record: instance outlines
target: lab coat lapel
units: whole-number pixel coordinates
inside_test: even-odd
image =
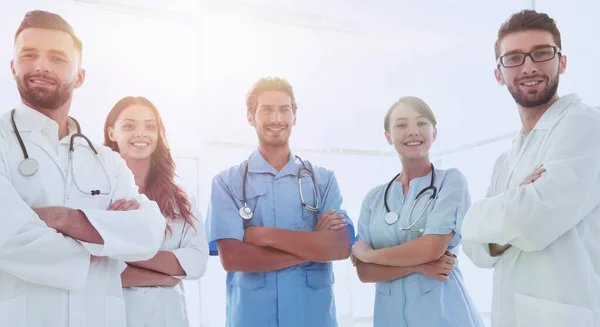
[[[506,174],[499,174],[498,179],[504,178],[504,180],[501,180],[500,188],[496,190],[496,193],[501,193],[509,188],[511,179],[514,171],[521,157],[522,157],[525,144],[521,144],[520,135],[517,135],[513,141],[512,146],[508,153],[504,164],[508,169],[506,170]]]

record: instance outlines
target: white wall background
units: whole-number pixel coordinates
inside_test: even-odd
[[[201,207],[206,210],[211,176],[247,157],[255,145],[255,134],[245,121],[244,95],[251,84],[260,76],[276,75],[288,78],[295,88],[299,104],[298,119],[292,138],[293,147],[299,154],[335,171],[344,195],[346,209],[356,221],[363,196],[371,187],[385,182],[399,170],[399,163],[383,138],[382,123],[384,113],[394,100],[405,95],[417,95],[426,100],[434,110],[440,123],[436,158],[442,167],[458,167],[468,178],[473,201],[484,196],[494,159],[511,143],[507,139],[481,146],[471,146],[478,142],[518,130],[519,122],[512,98],[493,78],[493,45],[498,27],[511,13],[532,6],[532,0],[506,0],[501,2],[428,0],[424,1],[292,0],[201,1],[131,0],[23,0],[3,5],[0,22],[0,61],[7,65],[0,72],[3,112],[18,104],[18,95],[9,70],[14,32],[27,10],[44,9],[60,13],[74,26],[84,44],[84,64],[88,74],[84,86],[77,92],[72,111],[90,138],[101,142],[103,120],[113,104],[123,96],[142,95],[151,99],[162,112],[171,145],[178,158],[179,174],[186,187],[197,192]],[[600,28],[593,21],[600,8],[600,3],[592,0],[571,1],[536,0],[535,9],[547,12],[556,19],[563,36],[563,50],[569,59],[567,73],[561,77],[560,94],[576,91],[589,105],[600,104],[596,81],[600,68],[596,63]],[[200,283],[186,283],[192,326],[224,326],[224,272],[217,258],[210,258],[208,271]],[[335,262],[338,313],[341,327],[369,326],[372,312],[374,286],[360,283],[349,262]],[[491,271],[476,269],[465,255],[458,259],[470,292],[484,318],[490,310],[491,292]]]

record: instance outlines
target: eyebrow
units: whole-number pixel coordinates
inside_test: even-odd
[[[555,47],[554,45],[548,44],[540,44],[542,45],[537,45],[533,46],[531,51],[534,51],[542,48],[551,47]],[[513,54],[523,53],[527,52],[520,49],[514,49],[516,50],[508,51],[500,57]]]
[[[57,54],[68,58],[69,56],[63,51],[62,51],[54,49],[47,51],[54,54]],[[38,52],[39,50],[35,48],[29,47],[25,47],[21,49],[20,53],[29,52]]]
[[[128,119],[123,119],[123,122],[131,121],[132,122],[136,122],[136,120],[130,119],[126,118]],[[156,120],[154,119],[146,119],[145,122],[156,122]]]
[[[403,120],[408,120],[408,118],[400,117],[401,118],[397,118],[396,121]],[[426,117],[421,115],[416,117],[417,119],[426,118]]]
[[[270,108],[268,109],[277,107],[280,108],[291,108],[291,106],[287,104],[285,105],[273,105],[266,104],[258,106],[261,108]]]

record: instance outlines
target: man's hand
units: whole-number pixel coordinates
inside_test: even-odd
[[[56,207],[51,207],[31,208],[40,218],[43,221],[51,228],[58,230],[60,230],[62,225],[64,224],[68,216],[70,211],[73,210],[65,207],[60,207],[54,206]]]
[[[490,256],[495,257],[500,255],[504,252],[509,248],[512,246],[510,244],[502,245],[495,244],[491,243],[490,245],[489,243],[489,248]]]
[[[140,206],[139,202],[135,200],[129,200],[121,199],[112,203],[108,209],[106,210],[113,211],[124,211],[135,210],[139,208]]]
[[[91,255],[90,258],[90,262],[93,263],[107,257],[103,256],[97,256]]]
[[[529,175],[526,177],[520,185],[521,186],[533,183],[534,182],[541,177],[541,176],[546,170],[547,169],[543,168],[543,165],[540,165]]]
[[[258,246],[266,246],[265,232],[268,227],[254,226],[250,226],[245,229],[244,234],[243,242],[245,243],[252,244]]]
[[[334,209],[326,212],[320,217],[318,222],[316,226],[314,227],[314,231],[329,230],[329,229],[334,230],[339,230],[343,228],[345,223],[346,223],[345,216],[341,214],[336,214]]]
[[[427,276],[441,281],[445,281],[449,279],[449,276],[455,264],[455,257],[451,252],[446,251],[442,257],[438,259],[418,266],[419,271],[423,274]]]

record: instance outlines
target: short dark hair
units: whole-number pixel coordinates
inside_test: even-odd
[[[286,93],[291,99],[292,111],[295,115],[297,108],[297,106],[293,89],[290,83],[286,79],[278,77],[263,77],[258,80],[250,89],[246,96],[246,102],[247,112],[253,112],[257,109],[258,103],[258,98],[263,92],[270,91],[278,91]]]
[[[503,38],[509,34],[522,31],[535,30],[546,31],[552,34],[555,42],[559,49],[562,49],[561,39],[561,35],[554,19],[553,19],[544,13],[539,13],[533,10],[523,10],[510,16],[501,26],[498,31],[497,40],[495,44],[495,55],[497,60],[501,56],[499,46]]]
[[[59,15],[51,12],[40,10],[34,10],[26,13],[20,25],[15,34],[14,40],[15,42],[22,31],[28,28],[36,28],[53,30],[65,32],[71,36],[75,46],[81,56],[82,52],[82,42],[75,34],[73,27]]]

